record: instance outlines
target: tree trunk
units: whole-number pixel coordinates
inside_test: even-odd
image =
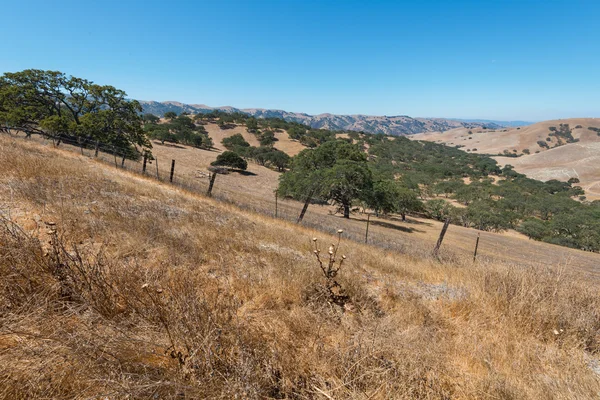
[[[405,222],[406,220],[406,213],[401,213],[402,221]]]
[[[344,218],[350,219],[350,205],[346,204],[343,205],[344,211]]]
[[[304,205],[298,218],[296,222],[296,223],[300,223],[303,219],[309,205],[312,198],[312,192],[306,199]]]

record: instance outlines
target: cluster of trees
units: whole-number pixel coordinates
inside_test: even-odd
[[[150,138],[161,141],[162,145],[166,142],[175,143],[179,143],[205,149],[211,149],[213,146],[213,141],[208,135],[203,125],[195,123],[193,119],[188,116],[183,114],[178,116],[173,112],[167,112],[165,115],[166,122],[161,123],[159,118],[151,114],[143,114],[144,130]]]
[[[592,251],[600,251],[600,202],[586,202],[584,192],[575,178],[565,182],[554,180],[540,182],[518,173],[510,166],[501,168],[489,156],[465,153],[457,149],[438,144],[391,137],[356,133],[351,135],[349,140],[328,141],[314,149],[306,149],[292,159],[290,169],[280,177],[279,194],[305,202],[304,210],[313,202],[328,202],[339,205],[345,217],[349,217],[352,206],[361,205],[379,214],[396,213],[404,218],[407,214],[416,213],[440,220],[450,219],[451,223],[483,230],[494,231],[516,229],[535,239]]]
[[[253,161],[260,165],[275,168],[279,171],[284,171],[288,166],[291,158],[286,153],[276,149],[270,145],[262,145],[258,147],[251,146],[244,138],[241,134],[237,133],[221,140],[224,147],[237,154],[244,159]]]
[[[357,203],[375,210],[377,214],[400,213],[404,219],[407,213],[421,210],[423,206],[416,193],[401,182],[394,179],[377,179],[374,175],[366,154],[360,146],[345,140],[339,140],[329,141],[314,149],[306,149],[293,158],[290,169],[281,176],[278,191],[280,195],[304,201],[305,205],[303,211],[302,216],[311,202],[332,202],[340,207],[345,218],[349,218],[353,203]]]
[[[241,124],[246,126],[248,132],[254,134],[260,142],[262,146],[271,146],[276,141],[275,132],[286,130],[290,138],[298,141],[307,147],[314,148],[328,141],[335,140],[336,136],[339,132],[323,129],[314,129],[306,125],[296,122],[285,121],[283,119],[271,117],[258,119],[245,113],[237,112],[229,112],[218,110],[213,110],[207,113],[202,113],[195,116],[195,118],[201,121],[210,121],[218,124],[223,129],[229,129],[234,127],[234,124]]]
[[[572,143],[580,141],[572,136],[572,131],[569,126],[569,124],[559,124],[558,130],[555,126],[548,127],[550,132],[549,137],[553,136],[557,138],[557,146],[564,144],[563,141],[567,143]]]
[[[1,129],[6,132],[19,131],[28,135],[40,134],[55,140],[58,145],[65,139],[71,139],[80,143],[100,142],[111,146],[132,157],[150,149],[151,145],[142,128],[141,107],[139,103],[128,99],[125,92],[109,85],[99,85],[85,79],[69,76],[61,72],[30,69],[19,72],[3,74],[0,78],[0,113]]]
[[[560,245],[596,252],[600,251],[600,201],[594,201],[587,205],[577,204],[567,212],[559,213],[548,219],[532,218],[525,219],[519,226],[517,230],[531,238]]]

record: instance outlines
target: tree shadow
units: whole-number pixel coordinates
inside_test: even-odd
[[[194,148],[199,150],[212,152],[221,153],[224,151],[220,149],[215,147],[206,148],[198,147],[194,147]]]
[[[185,149],[185,147],[183,146],[172,143],[166,143],[168,142],[162,143],[159,141],[153,141],[154,144],[163,146],[168,147],[170,147],[180,149]]]
[[[402,226],[383,221],[379,221],[373,220],[369,222],[374,225],[380,226],[388,229],[392,229],[400,231],[407,233],[412,233],[417,232],[422,233],[425,231],[419,230],[415,228]]]
[[[390,216],[386,219],[388,219],[391,221],[400,222],[408,224],[419,225],[433,226],[433,224],[432,223],[420,221],[407,217],[405,221],[402,221],[401,217]]]
[[[246,176],[257,176],[257,174],[249,171],[238,170],[234,170],[233,172],[237,172],[241,175]]]

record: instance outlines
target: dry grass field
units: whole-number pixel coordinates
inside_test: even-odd
[[[545,243],[528,240],[525,236],[513,231],[499,233],[483,232],[468,228],[452,225],[448,231],[443,249],[447,251],[447,257],[472,255],[477,234],[482,234],[478,254],[480,258],[492,261],[512,262],[517,265],[542,266],[564,265],[571,269],[576,269],[589,276],[600,277],[600,255]],[[158,176],[162,179],[168,178],[171,160],[176,159],[174,182],[203,193],[207,190],[209,178],[208,167],[221,151],[219,147],[222,138],[235,133],[242,133],[243,128],[222,131],[214,124],[214,128],[207,124],[207,130],[212,133],[216,149],[211,151],[185,146],[153,142],[153,153],[157,159],[147,166],[147,174],[155,177],[157,163],[159,168]],[[262,214],[275,215],[275,199],[274,195],[280,173],[250,162],[246,174],[233,173],[226,175],[218,175],[213,191],[214,197]],[[434,220],[412,217],[403,222],[398,218],[378,218],[371,215],[369,231],[369,241],[382,247],[420,256],[430,253],[436,242],[443,223]],[[329,231],[334,232],[333,226],[345,229],[347,236],[357,241],[364,241],[367,215],[355,212],[350,220],[343,219],[332,206],[311,205],[302,225],[320,229],[331,227]],[[289,200],[278,199],[278,217],[294,222],[302,207],[301,203]],[[141,171],[141,163],[127,161],[125,166],[134,171]],[[110,164],[113,156],[99,153]],[[92,156],[93,150],[86,150],[86,154]],[[50,146],[51,142],[37,141]],[[73,148],[74,153],[80,151]]]
[[[459,253],[447,253],[441,262],[426,255],[430,244],[405,231],[402,237],[411,240],[407,254],[350,241],[354,224],[365,224],[314,212],[313,223],[329,224],[330,234],[253,213],[73,153],[3,136],[0,140],[0,381],[0,399],[54,398],[177,399],[214,398],[383,399],[395,398],[460,399],[588,399],[600,395],[600,286],[557,258],[552,266],[481,260],[477,263]],[[313,251],[315,242],[323,259],[344,222],[335,267],[345,257],[334,286],[324,278]],[[375,237],[403,231],[374,225]],[[428,222],[413,220],[414,231],[424,230]],[[502,250],[510,260],[513,250],[510,246]],[[547,245],[529,257],[539,258]],[[457,245],[449,233],[448,244]]]

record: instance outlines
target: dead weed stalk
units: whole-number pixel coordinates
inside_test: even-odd
[[[329,300],[343,308],[349,300],[349,296],[345,292],[339,283],[336,278],[347,256],[343,255],[338,259],[337,254],[340,244],[342,231],[340,228],[337,232],[337,243],[332,243],[329,248],[327,254],[328,259],[323,259],[321,256],[321,249],[319,249],[317,237],[312,239],[314,246],[313,254],[314,253],[320,268],[326,280],[326,287],[328,294]]]

